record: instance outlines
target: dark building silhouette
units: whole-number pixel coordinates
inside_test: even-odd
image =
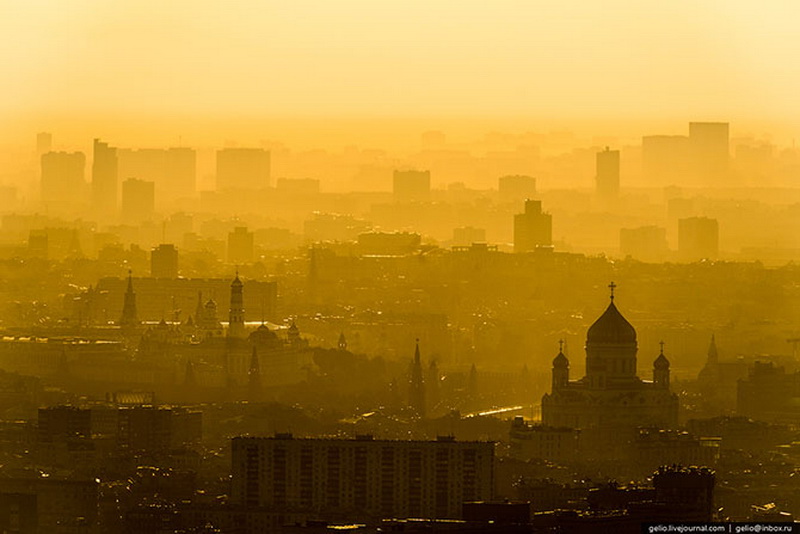
[[[178,275],[178,252],[174,244],[161,244],[151,251],[151,276],[155,278],[176,278]]]
[[[123,327],[132,327],[139,324],[136,301],[136,293],[134,292],[132,278],[132,273],[129,271],[127,287],[124,297],[124,301],[123,305],[122,314],[118,323]]]
[[[250,507],[277,507],[316,519],[336,518],[349,521],[360,521],[393,517],[461,518],[463,502],[492,500],[493,495],[494,473],[494,444],[489,442],[460,442],[450,438],[441,438],[436,441],[399,441],[375,440],[370,436],[360,436],[352,440],[328,439],[295,439],[289,434],[277,434],[272,438],[239,437],[232,439],[232,463],[231,500],[234,504]]]
[[[417,340],[415,351],[414,359],[411,366],[409,385],[409,407],[420,417],[425,417],[426,411],[425,386],[420,358],[419,341]]]
[[[118,170],[117,149],[95,138],[93,144],[92,181],[92,205],[95,214],[109,217],[116,215],[118,200]]]
[[[638,349],[636,331],[615,306],[613,290],[616,286],[611,283],[611,302],[606,310],[588,330],[586,341],[586,376],[573,382],[569,377],[569,361],[561,350],[553,361],[551,392],[544,395],[542,402],[542,422],[546,425],[558,427],[613,429],[620,428],[634,429],[639,426],[653,426],[661,428],[673,428],[677,425],[678,397],[669,390],[669,363],[662,351],[654,362],[652,382],[644,381],[637,376],[637,353]]]
[[[37,158],[41,158],[42,155],[52,151],[52,134],[47,132],[41,132],[36,134],[36,152]]]
[[[245,332],[244,306],[243,297],[243,283],[239,280],[238,271],[230,287],[230,304],[229,315],[228,336],[234,338],[245,338]]]
[[[430,171],[425,171],[407,170],[403,171],[395,170],[393,174],[393,192],[395,201],[401,202],[418,201],[424,201],[429,200],[431,188]]]
[[[262,391],[261,374],[259,358],[257,347],[253,346],[251,358],[248,370],[248,390],[249,400],[254,401],[260,400]]]
[[[228,148],[217,151],[216,166],[216,172],[217,190],[234,189],[264,189],[270,186],[270,152],[262,149],[250,148]]]
[[[617,150],[612,151],[607,146],[605,150],[596,154],[596,191],[598,195],[604,198],[613,198],[619,194],[620,186],[620,152]]]
[[[552,216],[548,213],[542,212],[542,203],[538,200],[526,200],[525,205],[525,213],[514,215],[514,251],[519,253],[532,251],[539,247],[548,247],[552,246]]]

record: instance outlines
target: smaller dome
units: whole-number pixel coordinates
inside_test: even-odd
[[[669,369],[670,365],[669,361],[666,357],[662,352],[657,358],[654,362],[654,369]]]
[[[560,351],[556,357],[554,358],[552,363],[554,368],[565,368],[569,367],[569,361],[567,357]]]

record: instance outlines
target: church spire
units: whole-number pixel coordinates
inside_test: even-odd
[[[421,419],[425,417],[425,386],[422,372],[419,345],[419,340],[417,338],[414,359],[411,368],[409,388],[409,405]]]
[[[119,323],[121,327],[130,327],[139,325],[136,302],[136,295],[133,289],[132,276],[132,270],[127,271],[129,275],[128,277],[127,288],[124,297],[123,308],[121,317]]]
[[[715,334],[712,333],[711,339],[707,354],[707,364],[711,364],[716,365],[718,362],[718,353],[716,344],[715,339]]]

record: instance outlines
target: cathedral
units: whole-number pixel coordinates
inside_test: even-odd
[[[563,353],[563,347],[553,361],[551,392],[543,395],[541,407],[543,424],[554,427],[567,427],[583,429],[598,428],[627,428],[646,427],[673,428],[677,426],[678,396],[670,391],[670,364],[663,351],[663,342],[660,353],[654,360],[652,381],[643,380],[637,376],[637,332],[617,308],[614,301],[614,282],[608,286],[611,290],[610,303],[605,311],[588,330],[585,348],[586,354],[586,376],[577,380],[569,380],[569,360]]]

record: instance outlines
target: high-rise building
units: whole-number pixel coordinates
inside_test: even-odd
[[[228,233],[227,252],[228,262],[232,264],[240,264],[251,263],[254,258],[254,233],[249,231],[246,227],[236,227],[233,232]]]
[[[80,152],[69,153],[65,152],[49,152],[41,155],[41,197],[44,202],[51,205],[76,204],[83,200],[86,185],[84,180],[85,160],[85,155]]]
[[[682,260],[695,261],[703,259],[712,259],[717,257],[719,252],[719,225],[716,219],[704,217],[692,217],[678,220],[678,252]]]
[[[541,201],[535,200],[526,200],[524,213],[515,215],[514,220],[514,251],[519,253],[532,251],[539,247],[548,247],[552,246],[552,216],[548,213],[542,212],[542,205]]]
[[[98,139],[94,139],[93,148],[92,177],[92,206],[96,215],[112,216],[116,214],[118,198],[118,172],[117,149]]]
[[[228,148],[217,151],[216,170],[217,190],[234,189],[263,189],[270,186],[271,163],[269,151],[253,148]]]
[[[461,442],[444,437],[434,441],[399,441],[375,440],[370,436],[360,436],[352,440],[330,439],[295,439],[289,434],[279,434],[272,438],[239,437],[232,439],[232,502],[237,505],[252,507],[275,507],[314,515],[321,518],[344,514],[351,521],[398,517],[460,519],[464,502],[492,500],[494,479],[494,444],[490,442]]]
[[[134,178],[126,179],[122,184],[122,220],[126,223],[138,223],[149,220],[153,217],[155,202],[155,185],[152,181],[147,181]]]
[[[611,198],[619,195],[620,183],[620,152],[617,150],[612,151],[607,146],[605,150],[596,154],[596,191],[599,196],[606,198]]]
[[[501,176],[498,180],[498,190],[500,199],[505,202],[516,201],[523,201],[536,195],[536,180],[534,177],[525,175],[507,175]]]
[[[178,274],[178,252],[174,244],[161,244],[151,251],[151,276],[155,278],[177,278]]]
[[[393,174],[393,189],[394,199],[399,202],[418,201],[424,201],[429,200],[431,188],[430,171],[421,171],[411,170],[401,171],[395,170]]]
[[[728,174],[730,154],[729,150],[729,124],[718,122],[690,122],[689,127],[689,142],[692,174],[696,180],[696,184],[703,185],[725,185]]]
[[[624,228],[620,229],[620,253],[624,256],[630,256],[639,260],[656,262],[663,261],[668,252],[668,248],[666,236],[666,229],[652,225],[635,228]]]
[[[119,176],[123,178],[136,177],[140,179],[153,182],[158,192],[158,203],[167,203],[179,199],[193,197],[196,193],[196,151],[190,148],[181,148],[157,149],[118,149],[119,171]]]

